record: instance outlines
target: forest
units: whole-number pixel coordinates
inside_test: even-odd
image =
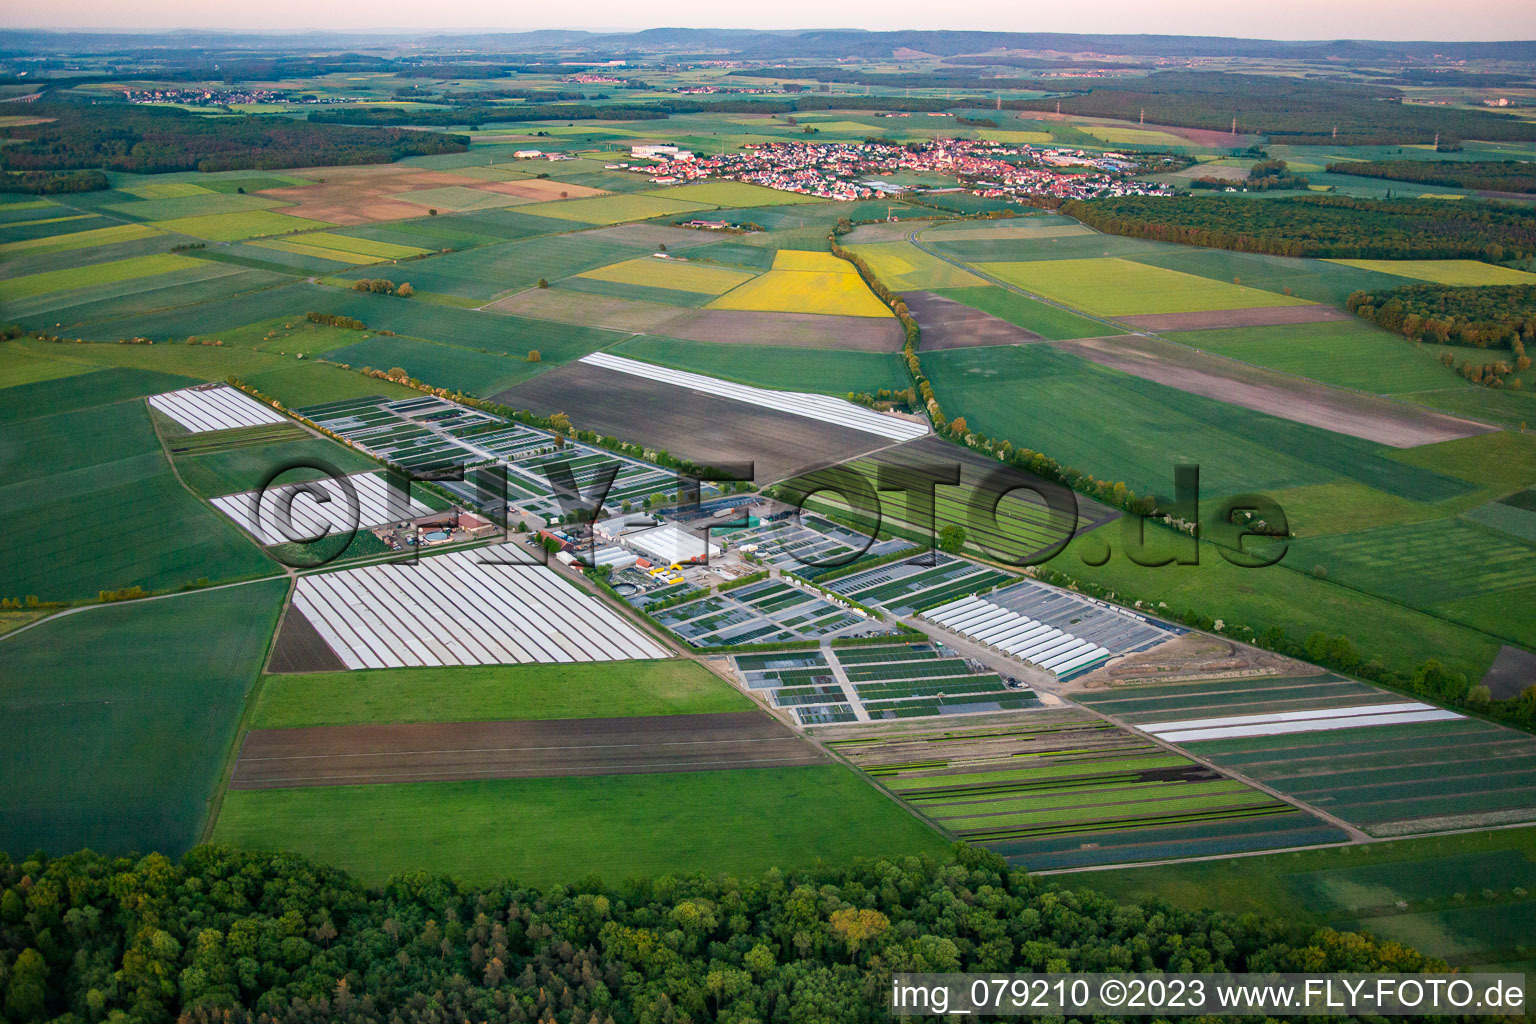
[[[1354,314],[1413,340],[1487,348],[1509,348],[1516,360],[1525,359],[1516,369],[1525,370],[1530,364],[1524,351],[1536,342],[1536,285],[1510,285],[1463,287],[1428,284],[1400,287],[1378,294],[1358,291],[1350,295],[1346,303]]]
[[[131,105],[37,102],[28,109],[29,115],[50,120],[0,129],[0,168],[21,171],[98,167],[127,172],[215,171],[394,162],[402,157],[466,151],[468,142],[463,136],[395,129],[323,128],[301,122],[249,116],[209,118],[178,109]]]
[[[1536,193],[1536,167],[1526,162],[1514,161],[1435,161],[1402,160],[1398,161],[1345,161],[1328,165],[1327,172],[1440,186],[1482,190],[1527,193]]]
[[[1188,197],[1152,197],[1126,196],[1065,203],[1061,210],[1102,231],[1134,237],[1240,251],[1299,257],[1379,259],[1478,259],[1493,262],[1525,258],[1536,251],[1536,210],[1506,204],[1417,200],[1377,200],[1338,196],[1283,197],[1260,202],[1236,196]]]
[[[1230,132],[1235,116],[1238,132],[1267,135],[1272,144],[1316,144],[1322,142],[1350,145],[1418,144],[1432,142],[1437,136],[1498,141],[1536,139],[1536,125],[1513,117],[1483,111],[1402,104],[1400,92],[1392,88],[1296,78],[1205,72],[1163,72],[1143,78],[1105,81],[1082,93],[1024,101],[1017,106],[1024,109],[1060,112],[1137,121],[1144,115],[1145,122]]]
[[[893,971],[1445,971],[1445,965],[1398,944],[1251,915],[1183,911],[1162,903],[1123,906],[1100,894],[1062,890],[1007,866],[995,855],[958,844],[950,861],[914,858],[751,878],[659,877],[608,886],[595,880],[540,891],[511,882],[475,888],[422,872],[394,878],[379,891],[369,891],[345,873],[288,855],[198,846],[176,863],[156,853],[140,859],[82,852],[51,860],[38,853],[17,864],[0,855],[0,1012],[10,1024],[112,1020],[155,1022],[540,1022],[544,1024],[628,1024],[887,1021],[883,995]]]
[[[64,172],[32,171],[0,172],[0,193],[15,193],[36,195],[78,193],[104,190],[110,188],[110,182],[106,175],[97,169]]]

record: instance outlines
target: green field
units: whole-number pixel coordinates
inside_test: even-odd
[[[614,882],[637,876],[694,872],[747,874],[809,866],[817,861],[846,863],[860,856],[943,855],[948,846],[937,835],[841,765],[820,767],[272,790],[232,791],[226,795],[213,840],[256,848],[289,850],[335,863],[376,885],[395,873],[422,868],[468,881],[514,880],[537,885],[569,883],[595,874]]]
[[[481,352],[450,345],[396,336],[391,337],[377,336],[330,353],[330,359],[357,367],[384,369],[402,367],[411,375],[430,385],[482,396],[491,395],[533,375],[541,369],[541,364],[510,358],[505,354]]]
[[[246,694],[256,680],[288,582],[273,580],[213,591],[96,608],[50,620],[0,641],[0,709],[6,740],[0,747],[0,850],[43,849],[55,855],[87,847],[106,853],[158,850],[175,856],[197,842],[233,743]]]
[[[291,232],[335,226],[328,223],[264,210],[184,217],[153,222],[156,227],[210,241],[231,241],[261,236],[286,234]]]
[[[852,392],[874,393],[880,389],[904,389],[911,384],[896,354],[834,351],[772,346],[687,341],[648,335],[633,338],[615,347],[616,354],[766,388],[841,394]]]
[[[1450,286],[1521,285],[1536,284],[1536,275],[1475,260],[1331,260],[1327,262]]]
[[[639,255],[647,246],[579,232],[530,238],[467,249],[420,259],[388,272],[401,280],[410,280],[417,291],[487,301],[506,292],[531,287],[541,278],[552,281]],[[377,269],[369,268],[348,276],[373,277],[381,275]],[[555,230],[572,226],[551,221]]]
[[[1277,566],[1264,569],[1238,569],[1222,559],[1212,544],[1201,544],[1198,565],[1139,566],[1128,560],[1119,531],[1100,529],[1076,539],[1047,566],[1113,590],[1121,602],[1141,601],[1156,613],[1172,616],[1193,608],[1229,624],[1278,625],[1297,641],[1318,630],[1332,636],[1344,631],[1359,648],[1399,672],[1412,673],[1425,659],[1436,658],[1449,668],[1476,680],[1488,669],[1500,645],[1497,638],[1310,575],[1311,564],[1290,555]],[[1165,532],[1148,530],[1149,554],[1170,552]],[[1084,559],[1101,560],[1107,547],[1112,555],[1106,564],[1093,568]]]
[[[1374,270],[1361,269],[1330,261],[1200,248],[1169,243],[1144,243],[1154,247],[1136,253],[1129,257],[1136,262],[1229,283],[1236,280],[1245,285],[1281,293],[1288,287],[1295,296],[1342,307],[1353,290],[1382,291],[1413,283],[1411,279]]]
[[[613,224],[672,215],[682,215],[710,209],[713,204],[681,200],[643,194],[618,194],[540,204],[537,215],[588,224]]]
[[[1426,522],[1383,526],[1358,532],[1308,538],[1296,542],[1294,552],[1298,564],[1323,566],[1332,580],[1452,619],[1526,646],[1536,646],[1536,617],[1510,614],[1510,608],[1527,607],[1536,596],[1536,580],[1530,568],[1536,563],[1536,543],[1458,519],[1443,519]]]
[[[984,285],[979,287],[939,290],[938,294],[1000,318],[1053,341],[1105,336],[1124,333],[1121,329],[1079,316],[1071,312],[1000,287]]]
[[[279,399],[289,408],[299,408],[336,400],[384,395],[392,399],[420,396],[420,392],[386,380],[365,376],[360,373],[320,363],[307,361],[289,363],[279,368],[267,370],[248,376],[246,382],[263,393]]]
[[[1536,828],[1523,828],[1401,840],[1367,845],[1182,864],[1059,875],[1054,880],[1066,888],[1099,890],[1121,900],[1163,899],[1186,909],[1217,908],[1231,914],[1262,913],[1400,940],[1466,969],[1531,971],[1536,964],[1536,946],[1528,924],[1536,914]]]
[[[197,269],[205,265],[192,258],[172,253],[166,253],[125,260],[57,270],[0,281],[0,302],[10,303],[22,299],[33,298],[59,292],[151,277],[176,271]]]
[[[0,366],[0,389],[81,374],[92,371],[90,367],[56,359],[13,345],[6,352],[6,359]]]
[[[23,253],[34,255],[110,245],[128,241],[160,236],[164,233],[145,224],[123,224],[23,240],[11,241],[0,244],[0,253],[10,257]]]
[[[817,197],[774,189],[749,183],[724,180],[718,180],[685,185],[664,189],[646,191],[640,194],[674,200],[725,207],[769,206],[821,202]]]
[[[252,719],[253,729],[374,723],[522,720],[688,714],[749,710],[753,704],[729,685],[691,660],[660,660],[577,664],[407,669],[266,676]]]
[[[361,454],[327,439],[303,435],[302,439],[175,458],[176,471],[187,486],[206,498],[249,491],[260,487],[275,469],[290,462],[319,460],[335,466],[345,473],[365,472],[379,468],[377,464]],[[296,482],[302,477],[295,472],[282,476],[284,481]],[[304,473],[303,478],[315,478],[319,473]]]
[[[1089,258],[976,264],[980,270],[1027,291],[1050,298],[1099,316],[1124,316],[1303,304],[1304,300],[1116,258]]]
[[[100,591],[137,585],[151,591],[173,588],[201,578],[215,581],[269,573],[276,568],[227,519],[193,497],[175,479],[153,431],[147,407],[140,400],[94,401],[137,389],[149,380],[165,384],[164,377],[140,378],[115,371],[56,379],[0,391],[7,417],[6,431],[0,437],[0,466],[5,482],[0,488],[0,509],[13,520],[8,544],[13,552],[5,585],[8,597],[35,595],[46,600],[94,599]],[[46,415],[47,401],[57,395],[61,411]]]
[[[142,197],[137,201],[109,205],[106,209],[138,221],[160,221],[258,211],[284,205],[281,200],[269,197],[214,192],[194,186],[194,191],[186,191],[184,183],[161,183],[147,182],[147,187],[161,191],[170,190],[173,194]]]
[[[1385,394],[1403,394],[1417,391],[1460,387],[1463,380],[1413,343],[1361,321],[1341,321],[1308,324],[1176,332],[1162,336],[1200,349],[1269,368],[1359,390]]]
[[[1207,496],[1283,488],[1350,477],[1385,492],[1424,501],[1442,500],[1472,491],[1468,485],[1443,474],[1414,475],[1372,443],[1219,402],[1111,370],[1045,345],[941,351],[922,356],[923,366],[946,410],[962,410],[969,425],[995,437],[1051,454],[1054,459],[1105,480],[1122,481],[1136,494],[1171,493],[1175,462],[1199,463],[1202,491]]]

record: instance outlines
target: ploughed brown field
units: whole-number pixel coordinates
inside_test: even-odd
[[[270,673],[298,673],[344,671],[346,666],[325,641],[307,617],[297,607],[288,607],[271,650],[266,671]]]
[[[625,438],[706,465],[755,462],[755,482],[761,486],[818,466],[845,461],[890,445],[884,437],[697,392],[676,385],[660,383],[578,362],[546,373],[493,396],[495,402],[545,415],[564,411],[577,428]]]
[[[932,292],[920,291],[903,294],[903,298],[922,331],[921,348],[926,351],[972,347],[1021,344],[1043,341],[1042,336],[997,317]]]
[[[687,772],[814,765],[829,760],[820,750],[763,711],[710,714],[563,720],[371,725],[254,730],[247,734],[230,784],[235,790],[480,779]]]

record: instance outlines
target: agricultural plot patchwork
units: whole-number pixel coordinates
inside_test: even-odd
[[[814,581],[829,573],[840,572],[862,560],[875,559],[912,547],[911,543],[899,538],[879,540],[812,514],[807,514],[797,519],[778,519],[730,532],[729,537],[735,547],[778,569]]]
[[[490,548],[417,559],[408,564],[389,564],[301,577],[292,604],[311,624],[347,668],[396,668],[409,666],[515,664],[534,662],[573,662],[664,657],[665,650],[593,596],[576,589],[545,568],[528,563],[526,553]]]
[[[1342,841],[1346,835],[1310,814],[1104,721],[1075,710],[1042,710],[1009,721],[993,717],[975,725],[918,723],[879,730],[848,726],[824,732],[823,741],[939,828],[1007,857],[1011,862],[1034,870],[1230,853]]]
[[[928,551],[907,559],[852,573],[827,582],[827,588],[865,605],[876,607],[899,616],[946,603],[954,599],[987,591],[1016,580],[1015,576],[934,551]]]
[[[715,593],[649,613],[691,646],[698,648],[717,648],[828,638],[866,636],[892,632],[890,628],[860,611],[784,579],[776,578]]]
[[[1360,321],[1297,325],[1283,325],[1177,332],[1164,337],[1219,355],[1340,386],[1384,394],[1406,394],[1423,390],[1461,387],[1461,378],[1407,341]]]
[[[639,506],[654,497],[674,494],[680,485],[677,476],[655,466],[569,440],[562,447],[550,433],[438,398],[422,397],[392,401],[374,396],[307,407],[298,413],[352,442],[357,447],[404,469],[419,472],[459,467],[467,470],[464,480],[445,479],[437,482],[469,506],[501,517],[509,507],[550,521],[564,514],[561,497],[577,500],[594,495],[594,484],[613,475],[603,499],[606,507],[617,508],[628,502]]]
[[[710,204],[643,194],[620,194],[592,198],[574,199],[541,205],[538,211],[539,216],[594,225],[603,225],[650,219],[670,215],[680,215],[710,209]]]
[[[1536,780],[1536,741],[1526,734],[1401,697],[1376,688],[1326,674],[1301,678],[1219,680],[1118,689],[1081,695],[1077,699],[1120,720],[1382,837],[1536,819],[1532,785]]]
[[[1467,484],[1440,472],[1403,471],[1404,461],[1389,457],[1377,443],[1244,408],[1109,369],[1050,346],[1034,345],[995,349],[952,350],[924,357],[923,365],[936,390],[965,411],[968,424],[990,436],[1051,453],[1057,460],[1101,479],[1123,481],[1135,494],[1169,493],[1175,463],[1194,462],[1200,465],[1202,493],[1214,495],[1269,490],[1350,479],[1382,492],[1423,501],[1439,501],[1470,492]],[[1104,409],[1117,409],[1120,415],[1105,417]]]
[[[733,659],[737,673],[749,689],[763,694],[774,706],[792,712],[803,727],[1021,710],[1040,706],[1037,696],[1021,683],[970,663],[937,644],[923,642],[880,646],[840,647],[826,644],[818,650],[742,655]]]
[[[712,264],[686,261],[657,254],[585,271],[562,282],[562,288],[608,294],[618,298],[697,306],[751,279],[751,273]]]
[[[1536,544],[1536,490],[1527,489],[1463,513],[1464,518],[1524,541]]]
[[[848,249],[866,261],[878,279],[888,287],[900,291],[984,286],[985,282],[974,275],[925,251],[905,240],[852,246]]]
[[[1117,517],[1115,511],[1041,478],[1008,468],[933,436],[888,449],[868,459],[855,460],[847,467],[872,484],[879,483],[879,521],[868,522],[866,513],[853,508],[847,495],[841,494],[839,474],[814,471],[792,482],[805,491],[826,486],[810,499],[809,506],[835,508],[841,516],[857,521],[866,531],[896,530],[933,544],[946,526],[963,529],[968,543],[992,559],[1018,565],[1035,564],[1057,550],[1073,536],[1092,530]],[[912,493],[926,494],[931,473],[956,474],[959,484],[932,485],[933,508]]]
[[[1085,873],[1062,880],[1074,888],[1091,888],[1126,901],[1157,896],[1183,908],[1219,906],[1233,914],[1259,912],[1401,942],[1463,970],[1505,970],[1529,973],[1535,965],[1528,924],[1536,910],[1536,828],[1527,827],[1398,840],[1391,842],[1188,864]]]

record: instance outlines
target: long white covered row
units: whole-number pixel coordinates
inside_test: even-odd
[[[367,528],[427,515],[433,510],[413,499],[401,502],[401,497],[391,493],[383,476],[377,472],[346,477],[353,485],[357,499],[358,523],[351,523],[351,506],[344,488],[336,481],[323,479],[304,484],[280,485],[264,492],[248,492],[211,499],[212,503],[264,545],[306,540],[347,532],[354,527]],[[317,487],[329,498],[321,502],[308,491],[308,487]],[[283,507],[291,494],[290,514],[284,514]]]
[[[193,433],[288,422],[281,414],[226,384],[210,387],[202,386],[151,396],[148,400],[150,405]]]
[[[667,652],[596,597],[579,591],[541,565],[497,563],[496,547],[336,572],[300,576],[293,602],[349,669],[458,665],[553,663],[663,658]]]
[[[1464,716],[1420,702],[1400,702],[1347,707],[1140,724],[1136,728],[1170,742],[1186,742],[1270,735],[1279,735],[1458,719]]]
[[[911,440],[928,434],[927,425],[881,414],[835,397],[806,393],[763,389],[600,352],[581,357],[582,363],[698,391],[717,397],[738,401],[877,435],[896,441]]]
[[[1110,653],[1107,649],[1082,640],[1070,634],[973,595],[922,613],[922,617],[963,635],[1048,670],[1059,673],[1073,670],[1101,659]]]

